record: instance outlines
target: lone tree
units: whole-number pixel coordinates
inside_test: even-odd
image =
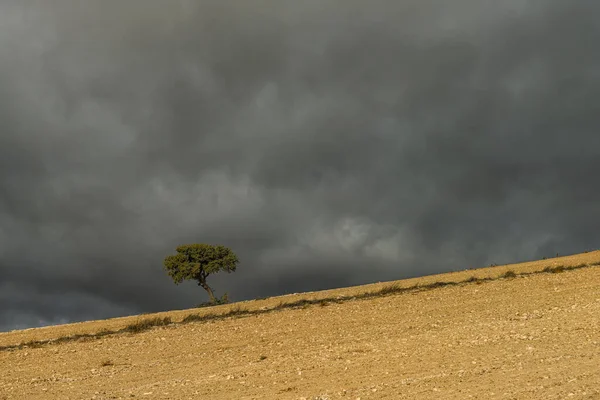
[[[176,247],[177,254],[167,256],[164,260],[164,268],[177,285],[184,280],[195,280],[199,286],[206,290],[209,296],[211,303],[215,303],[216,301],[213,291],[207,283],[206,278],[210,275],[222,271],[230,273],[236,270],[236,267],[239,261],[236,255],[229,248],[220,245],[196,244],[189,244]]]

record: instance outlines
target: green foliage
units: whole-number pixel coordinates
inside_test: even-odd
[[[203,287],[208,293],[212,304],[219,301],[215,298],[211,288],[206,284],[206,279],[209,275],[223,271],[230,273],[236,270],[239,260],[232,250],[224,246],[219,245],[199,244],[189,244],[176,247],[177,254],[167,256],[164,260],[164,268],[176,284],[178,284],[185,280],[192,280],[197,281],[199,286]]]
[[[200,303],[195,307],[197,308],[212,307],[210,306],[229,304],[230,302],[228,298],[228,294],[226,292],[221,298],[217,298],[212,302],[206,302]]]
[[[239,261],[237,257],[229,248],[219,245],[215,246],[206,244],[191,244],[176,247],[177,254],[167,256],[164,261],[164,266],[170,276],[172,277],[176,284],[180,283],[184,280],[199,280],[203,276],[205,277],[211,274],[221,271],[232,272],[236,270],[236,266]]]
[[[217,299],[217,304],[228,304],[229,302],[228,293],[226,293],[219,299]]]

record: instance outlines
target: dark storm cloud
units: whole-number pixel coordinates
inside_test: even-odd
[[[192,306],[205,296],[193,284],[175,287],[162,270],[161,259],[178,244],[190,242],[222,243],[235,249],[243,263],[235,274],[215,277],[213,286],[237,299],[349,285],[597,248],[600,191],[594,182],[600,167],[600,76],[598,5],[588,2],[399,1],[323,1],[285,2],[100,1],[0,2],[0,301],[0,330]]]

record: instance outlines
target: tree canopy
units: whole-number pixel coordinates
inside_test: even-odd
[[[213,304],[215,300],[213,291],[207,283],[206,280],[209,275],[224,271],[228,273],[234,272],[239,262],[238,258],[231,249],[221,245],[197,244],[180,245],[176,249],[176,254],[167,256],[164,260],[163,264],[166,271],[176,284],[178,284],[185,280],[192,280],[197,281],[197,284],[206,290]]]

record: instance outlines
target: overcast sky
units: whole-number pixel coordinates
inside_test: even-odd
[[[193,283],[175,286],[162,268],[162,259],[182,243],[226,244],[241,260],[237,273],[208,278],[219,296],[225,292],[234,300],[332,288],[578,252],[599,248],[600,186],[597,182],[600,165],[600,3],[596,1],[372,0],[233,0],[229,1],[99,0],[0,0],[0,331],[60,323],[190,307],[208,300],[205,292]]]

